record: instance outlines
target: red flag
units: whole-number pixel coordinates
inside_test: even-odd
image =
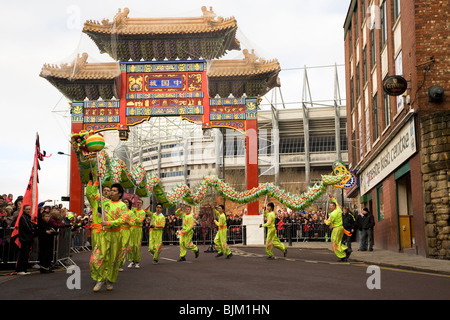
[[[11,236],[12,238],[16,237],[15,242],[19,247],[21,246],[18,235],[19,229],[19,221],[23,212],[24,205],[31,205],[31,221],[37,225],[38,211],[38,170],[40,170],[39,161],[42,161],[45,156],[45,151],[41,154],[39,140],[39,136],[37,133],[36,140],[35,149],[35,153],[32,170],[29,182],[23,198],[21,209],[18,217]]]

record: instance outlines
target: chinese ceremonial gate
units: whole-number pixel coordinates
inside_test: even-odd
[[[234,37],[237,26],[234,19],[215,18],[212,12],[203,7],[203,16],[199,18],[136,19],[128,18],[128,9],[118,13],[111,24],[108,20],[97,22],[86,22],[83,31],[91,37],[100,49],[119,61],[115,63],[87,63],[87,54],[80,55],[72,64],[59,66],[45,65],[40,74],[72,101],[71,106],[72,132],[76,133],[82,130],[97,132],[108,130],[118,130],[120,139],[127,140],[129,128],[157,116],[177,116],[200,125],[205,129],[220,127],[232,128],[245,134],[247,189],[258,186],[258,155],[257,108],[259,97],[278,85],[279,64],[276,60],[265,61],[244,49],[244,60],[205,60],[200,58],[214,59],[223,55],[225,51],[239,48],[238,41]],[[84,187],[81,182],[76,155],[72,152],[70,182],[70,211],[82,212],[84,201]],[[258,215],[258,201],[247,205],[248,214]],[[158,35],[157,28],[173,28],[172,33]],[[128,35],[126,30],[133,30],[138,24],[142,33]],[[193,28],[204,30],[200,32],[188,31]],[[183,54],[187,50],[191,50],[189,55]],[[181,56],[185,59],[177,60]]]

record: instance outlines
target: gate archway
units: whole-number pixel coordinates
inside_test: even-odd
[[[246,163],[246,185],[248,190],[258,186],[258,160],[257,113],[259,98],[279,84],[278,74],[281,70],[277,60],[267,61],[244,49],[244,60],[218,60],[228,51],[241,49],[236,37],[237,23],[234,18],[217,17],[212,10],[202,6],[202,16],[190,18],[129,18],[129,9],[119,10],[113,20],[87,21],[82,30],[93,40],[101,52],[107,52],[116,62],[108,63],[89,63],[87,53],[80,54],[72,63],[58,66],[45,64],[40,74],[65,95],[71,102],[72,133],[77,133],[83,130],[98,132],[109,130],[118,130],[120,139],[128,139],[129,127],[159,116],[176,116],[201,125],[203,129],[227,127],[245,133]],[[84,186],[80,178],[76,156],[72,151],[70,173],[70,210],[78,213],[83,211],[84,199]],[[254,202],[247,205],[248,215],[258,215],[258,203]]]

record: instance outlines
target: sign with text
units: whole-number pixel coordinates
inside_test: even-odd
[[[378,155],[360,175],[360,183],[361,195],[363,195],[369,191],[378,184],[385,178],[416,152],[416,144],[414,120],[413,116],[395,136],[385,148],[380,151]]]

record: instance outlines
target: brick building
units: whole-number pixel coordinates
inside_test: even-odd
[[[344,25],[346,78],[348,151],[350,169],[357,175],[359,183],[355,188],[347,191],[347,196],[360,207],[368,207],[375,217],[376,225],[374,230],[375,246],[394,251],[406,252],[441,259],[450,259],[450,210],[449,204],[450,178],[450,104],[448,96],[450,77],[450,63],[448,29],[448,1],[402,0],[351,0]],[[403,84],[405,91],[398,95]]]

